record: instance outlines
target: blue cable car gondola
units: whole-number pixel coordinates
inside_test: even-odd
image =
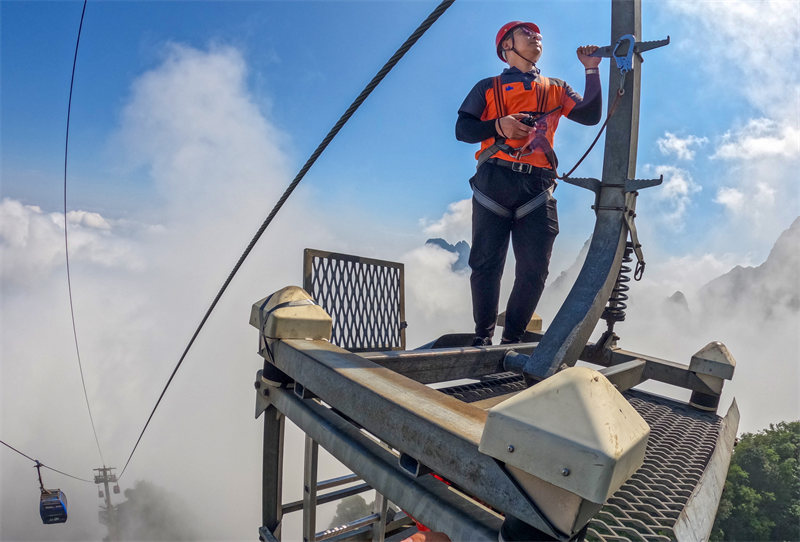
[[[43,524],[65,523],[67,520],[67,498],[63,491],[59,489],[45,489],[42,481],[40,469],[42,465],[39,461],[36,461],[35,468],[36,466],[39,478],[41,495],[40,498],[40,513]]]
[[[66,495],[59,489],[44,489],[41,494],[40,503],[40,514],[44,524],[65,523],[67,520],[67,502]]]

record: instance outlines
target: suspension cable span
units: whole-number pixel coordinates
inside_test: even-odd
[[[0,444],[2,444],[19,454],[33,462],[43,467],[60,474],[77,480],[94,484],[94,481],[82,478],[69,474],[57,469],[51,467],[39,461],[20,451],[14,447],[1,440],[0,439]]]
[[[270,213],[255,234],[213,300],[191,338],[160,395],[143,428],[118,478],[122,477],[148,426],[165,393],[195,340],[230,283],[262,235],[296,187],[305,175],[332,140],[374,89],[417,41],[448,8],[453,4],[455,0],[443,0],[408,38],[366,86],[344,113],[312,154],[286,189]]]
[[[76,323],[73,300],[69,256],[68,228],[67,193],[67,177],[69,134],[71,110],[71,105],[79,46],[83,23],[88,0],[84,0],[81,16],[73,61],[68,103],[66,127],[64,163],[63,203],[64,223],[64,235],[66,268],[70,310],[73,334],[80,376],[87,408],[96,444],[102,463],[105,464],[88,397],[82,365],[76,327]]]

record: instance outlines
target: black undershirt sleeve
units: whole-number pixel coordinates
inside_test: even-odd
[[[468,143],[478,143],[498,135],[495,129],[495,119],[483,121],[471,114],[463,111],[459,111],[455,129],[456,139]]]
[[[584,98],[579,98],[576,105],[567,116],[568,119],[584,125],[596,125],[602,117],[602,97],[600,79],[599,74],[586,74]]]

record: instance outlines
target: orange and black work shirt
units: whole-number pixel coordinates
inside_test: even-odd
[[[514,66],[503,71],[496,85],[494,77],[481,80],[471,90],[460,107],[456,131],[457,139],[470,143],[481,142],[481,149],[475,154],[476,158],[495,142],[495,137],[503,137],[495,131],[494,120],[503,116],[515,113],[527,113],[535,116],[560,107],[558,110],[539,119],[534,126],[535,134],[532,141],[526,139],[507,139],[504,143],[516,148],[529,144],[523,152],[531,153],[516,158],[500,150],[492,156],[504,160],[528,163],[540,168],[553,169],[556,165],[551,163],[554,135],[561,116],[565,116],[579,123],[588,125],[597,124],[602,116],[602,101],[599,74],[586,75],[586,99],[582,98],[563,80],[541,76],[537,68],[525,74]],[[500,105],[495,101],[495,88],[500,91]]]

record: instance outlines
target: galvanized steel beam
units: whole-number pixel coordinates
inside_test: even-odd
[[[305,438],[303,495],[302,534],[304,542],[314,542],[316,537],[317,486],[318,468],[318,444],[310,437],[307,434]]]
[[[674,533],[677,540],[688,540],[692,539],[703,540],[709,539],[716,516],[708,511],[715,510],[719,504],[724,487],[736,438],[740,416],[737,404],[734,400],[720,426],[717,443],[701,478],[694,488],[690,497],[674,526]]]
[[[391,495],[391,500],[419,520],[434,529],[447,532],[453,540],[496,542],[501,519],[475,504],[453,492],[447,485],[430,476],[411,478],[399,467],[396,456],[365,435],[357,428],[332,411],[312,399],[301,400],[290,390],[282,388],[270,388],[268,392],[272,403],[301,429],[347,467],[359,473],[367,484],[383,495]]]
[[[272,346],[276,366],[345,416],[391,446],[451,481],[469,494],[475,495],[495,509],[514,516],[540,530],[557,537],[561,536],[542,515],[496,460],[478,452],[487,412],[448,396],[324,341],[287,339],[274,342]],[[396,502],[393,492],[386,492],[370,483],[361,468],[351,467],[369,483]]]
[[[402,352],[375,352],[358,354],[364,358],[421,383],[434,383],[466,378],[477,378],[506,371],[521,372],[521,365],[504,364],[506,353],[511,350],[521,355],[536,351],[536,343],[522,343],[513,345],[499,345],[477,348],[470,347],[417,350]],[[606,367],[611,367],[639,360],[645,363],[637,382],[626,387],[631,387],[647,380],[654,380],[705,394],[720,394],[689,369],[688,365],[670,361],[622,349],[598,350],[595,343],[587,342],[579,356],[580,360]],[[532,339],[541,340],[543,333],[529,333]]]
[[[347,497],[370,491],[372,488],[366,484],[362,483],[355,486],[334,491],[321,495],[318,494],[316,502],[319,505],[341,500]],[[283,515],[302,510],[304,505],[303,499],[291,502],[283,505]],[[322,483],[317,485],[317,490],[320,491]]]
[[[512,350],[522,354],[533,352],[535,344],[528,343],[511,345],[497,345],[479,348],[473,347],[430,349],[399,352],[375,352],[358,354],[364,358],[423,384],[443,382],[466,378],[477,378],[489,374],[504,372],[503,360],[507,351]]]
[[[282,482],[284,435],[284,416],[272,406],[268,406],[264,413],[263,455],[262,466],[262,528],[268,531],[275,539],[280,540],[281,532],[282,508]]]
[[[626,391],[642,382],[642,376],[646,363],[644,360],[632,360],[600,370],[599,372],[605,376],[614,386],[620,392]]]

